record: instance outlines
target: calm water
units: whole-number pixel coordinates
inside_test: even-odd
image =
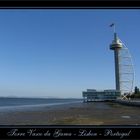
[[[83,100],[79,99],[63,99],[47,98],[0,98],[0,109],[5,108],[19,107],[30,106],[36,106],[47,105],[51,106],[49,105],[53,105],[66,104],[76,102],[80,102]]]

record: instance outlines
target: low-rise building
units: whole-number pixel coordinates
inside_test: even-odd
[[[114,90],[109,89],[111,90],[101,90],[99,91],[98,89],[98,91],[94,89],[87,89],[87,91],[83,91],[82,93],[84,101],[85,102],[99,101],[103,101],[116,100],[119,96],[120,98],[120,91]]]

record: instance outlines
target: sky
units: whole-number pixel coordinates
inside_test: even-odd
[[[135,86],[140,87],[140,78],[139,74],[140,68],[139,62],[140,58],[140,48],[139,44],[140,38],[140,9],[67,9],[1,9],[0,12],[0,82],[0,96],[3,97],[11,96],[24,97],[48,97],[71,98],[82,98],[82,91],[89,89],[96,89],[100,90],[109,89],[115,89],[114,59],[114,54],[109,48],[113,38],[113,30],[109,26],[112,22],[116,24],[116,31],[118,35],[128,48],[132,56],[135,70]]]

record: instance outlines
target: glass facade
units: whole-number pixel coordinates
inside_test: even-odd
[[[119,98],[120,95],[120,91],[114,90],[107,90],[99,91],[90,89],[92,90],[87,89],[89,90],[85,91],[82,92],[82,93],[84,101],[84,102],[93,101],[103,101],[112,100],[116,100],[118,96]]]

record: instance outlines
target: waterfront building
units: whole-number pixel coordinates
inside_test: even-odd
[[[86,90],[88,91],[83,91],[82,93],[84,101],[85,102],[100,101],[107,101],[116,100],[119,96],[120,98],[120,94],[121,94],[119,90],[111,90],[113,89],[103,90],[89,89]]]

